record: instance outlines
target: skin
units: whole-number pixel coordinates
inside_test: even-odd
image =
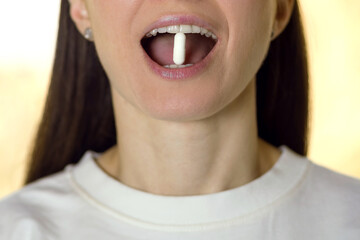
[[[74,22],[82,34],[88,26],[93,29],[97,52],[110,80],[117,130],[118,144],[105,152],[97,162],[107,173],[128,186],[154,194],[180,196],[214,193],[241,186],[261,176],[275,164],[280,155],[280,150],[258,138],[256,114],[255,76],[267,54],[271,41],[271,32],[274,31],[274,39],[285,29],[292,12],[294,0],[210,0],[188,1],[150,0],[71,0],[70,14]],[[213,61],[203,73],[185,81],[166,81],[151,72],[143,59],[140,41],[147,26],[161,17],[169,14],[194,14],[208,21],[214,28],[215,33],[219,38],[219,48]]]

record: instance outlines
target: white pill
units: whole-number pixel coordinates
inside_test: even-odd
[[[175,35],[174,40],[173,59],[174,63],[178,65],[182,65],[185,61],[186,40],[186,35],[183,33],[178,33],[176,34]]]

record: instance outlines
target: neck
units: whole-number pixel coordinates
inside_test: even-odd
[[[118,143],[104,154],[98,162],[108,173],[123,183],[134,188],[156,194],[178,196],[206,194],[217,192],[237,187],[245,184],[260,176],[274,164],[280,153],[275,151],[257,137],[255,93],[254,82],[236,99],[222,111],[211,117],[200,121],[184,122],[164,121],[146,117],[132,106],[126,103],[120,96],[113,94],[113,99],[116,118]],[[270,150],[273,154],[268,154]]]

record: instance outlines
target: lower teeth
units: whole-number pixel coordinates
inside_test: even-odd
[[[183,68],[193,66],[193,64],[180,65],[176,65],[175,64],[171,65],[165,65],[162,67],[174,69],[175,68]]]

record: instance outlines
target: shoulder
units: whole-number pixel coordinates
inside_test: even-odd
[[[0,201],[0,239],[44,239],[43,233],[51,233],[52,223],[54,217],[63,211],[67,209],[67,205],[74,196],[72,188],[69,179],[67,171],[63,171],[58,173],[38,180],[26,186],[14,193],[8,196]]]
[[[303,193],[307,193],[312,192],[308,195],[315,196],[322,195],[325,197],[335,197],[334,200],[338,200],[340,199],[352,201],[355,199],[360,201],[360,179],[346,175],[326,167],[320,165],[315,162],[311,159],[305,156],[300,155],[296,153],[289,148],[285,147],[286,157],[292,161],[288,161],[288,170],[296,168],[302,167],[303,170],[297,168],[296,172],[303,171],[301,174],[301,178],[298,184],[297,189],[301,189]]]
[[[315,213],[319,220],[327,222],[332,222],[337,226],[342,226],[346,229],[358,229],[360,226],[360,180],[343,174],[311,162],[308,168],[307,173],[304,178],[298,192],[297,198],[298,206],[302,206],[301,209],[308,209],[312,211],[312,217]]]
[[[338,172],[325,167],[319,165],[311,161],[310,169],[309,170],[308,177],[312,184],[314,188],[322,192],[330,195],[334,194],[339,196],[341,194],[343,198],[351,197],[351,199],[356,198],[360,201],[360,179],[345,175]]]

